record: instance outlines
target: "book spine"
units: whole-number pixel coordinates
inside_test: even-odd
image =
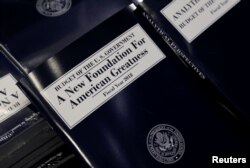
[[[150,14],[145,11],[144,9],[139,9],[142,11],[141,13],[146,20],[152,25],[155,30],[161,37],[165,42],[174,52],[178,57],[185,65],[185,66],[189,68],[202,79],[206,79],[206,77],[202,71],[201,73],[201,71],[186,55],[179,47],[173,39],[158,25],[156,20],[152,18]]]

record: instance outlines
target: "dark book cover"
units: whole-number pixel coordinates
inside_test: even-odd
[[[94,167],[123,168],[134,167],[139,168],[182,167],[211,167],[212,161],[221,160],[228,162],[236,161],[238,166],[246,166],[246,161],[249,154],[249,141],[246,130],[223,108],[210,97],[206,93],[197,81],[195,76],[189,72],[177,58],[171,48],[166,46],[159,35],[133,4],[114,15],[110,18],[48,59],[40,62],[36,69],[28,68],[34,66],[26,64],[22,66],[23,60],[13,55],[5,55],[16,67],[23,72],[24,67],[28,69],[28,74],[23,73],[24,77],[19,80],[19,85],[32,99],[37,106],[49,118],[51,122],[68,141],[89,164]],[[34,58],[39,60],[39,55]]]
[[[40,113],[31,105],[30,101],[20,89],[17,85],[16,86],[17,81],[12,74],[8,71],[2,66],[5,66],[3,61],[1,59],[0,68],[0,146],[3,145],[11,140],[29,127],[33,125],[41,119]],[[0,48],[0,54],[2,57],[3,53],[1,52],[2,48]]]
[[[199,1],[193,0],[173,1],[169,0],[161,1],[145,0],[136,2],[154,19],[157,24],[181,49],[185,55],[184,59],[186,59],[194,64],[195,69],[199,69],[211,82],[234,106],[243,118],[249,123],[250,119],[250,109],[248,101],[250,92],[249,87],[250,83],[247,77],[249,72],[248,67],[249,58],[247,48],[248,48],[249,28],[248,20],[250,5],[249,1],[243,0],[221,0],[215,1],[211,0]]]
[[[0,116],[0,162],[1,168],[32,168],[36,167],[43,168],[49,165],[60,166],[62,167],[69,163],[78,167],[87,167],[87,164],[80,166],[80,163],[72,152],[57,135],[47,121],[44,120],[40,113],[30,102],[30,101],[20,89],[17,85],[17,80],[13,77],[19,72],[12,69],[9,70],[11,67],[9,63],[2,59],[6,49],[1,46],[0,49]]]
[[[29,68],[35,68],[40,62],[46,60],[51,55],[56,53],[70,43],[115,13],[129,4],[130,0],[0,0],[0,18],[1,22],[0,31],[0,42],[16,57],[22,59],[21,65],[29,65]],[[39,60],[33,59],[39,57]]]

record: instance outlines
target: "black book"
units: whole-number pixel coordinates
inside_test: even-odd
[[[164,43],[159,35],[143,16],[141,12],[133,4],[114,15],[57,53],[52,55],[47,60],[38,61],[39,65],[34,69],[32,65],[24,64],[23,59],[6,53],[5,57],[19,70],[22,77],[19,81],[19,85],[32,99],[39,109],[44,112],[50,121],[68,141],[78,153],[84,159],[93,167],[123,168],[134,167],[138,168],[183,167],[211,167],[212,162],[236,162],[240,166],[246,166],[246,160],[249,155],[249,140],[244,128],[240,126],[232,116],[222,107],[215,102],[212,97],[207,96],[205,92],[194,75],[189,72],[177,58],[171,48]],[[39,56],[34,57],[39,60]]]
[[[57,134],[44,118],[41,115],[38,111],[30,102],[30,101],[20,89],[17,85],[17,79],[13,78],[18,75],[18,71],[7,69],[10,68],[9,63],[0,58],[0,162],[1,168],[41,168],[48,166],[48,164],[56,166],[71,164],[80,167],[80,163],[75,156],[72,151],[68,149],[68,148]],[[8,51],[1,46],[0,51],[1,58],[4,53]],[[86,163],[84,167],[87,167]]]
[[[25,130],[33,125],[40,120],[41,120],[41,117],[39,113],[30,102],[30,101],[20,89],[20,88],[16,85],[17,81],[10,72],[6,70],[3,66],[4,63],[1,60],[0,73],[0,145],[5,145],[3,144],[7,143],[18,135]],[[0,51],[1,56],[3,55],[2,51],[1,53]],[[2,48],[0,48],[1,52]]]
[[[222,95],[226,97],[229,103],[232,103],[236,110],[236,114],[248,123],[250,120],[250,109],[248,101],[250,92],[249,87],[250,83],[247,78],[249,71],[247,67],[250,60],[247,52],[249,35],[249,24],[246,24],[249,14],[250,5],[249,1],[243,0],[220,0],[216,1],[210,0],[201,1],[191,0],[176,1],[168,0],[163,1],[146,0],[137,2],[147,13],[154,21],[161,30],[157,31],[164,36],[167,42],[170,38],[182,51],[180,55],[181,58],[188,63],[191,63],[191,67],[199,73],[202,73]]]

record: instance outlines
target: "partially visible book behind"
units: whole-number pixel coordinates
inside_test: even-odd
[[[114,14],[129,4],[130,0],[58,0],[4,0],[0,2],[0,18],[1,22],[0,31],[0,43],[6,47],[16,58],[22,59],[22,64],[32,65],[34,69],[40,61],[45,60],[51,55],[55,54],[63,48]]]
[[[248,102],[250,93],[250,82],[247,78],[249,75],[249,71],[248,64],[250,60],[248,49],[248,42],[250,35],[249,31],[250,27],[247,23],[249,16],[248,12],[250,8],[250,3],[246,0],[206,0],[202,1],[198,0],[167,0],[163,1],[145,0],[135,0],[138,5],[145,11],[147,16],[153,19],[157,31],[160,33],[167,43],[171,43],[174,42],[173,47],[177,46],[182,52],[177,54],[187,64],[202,77],[204,75],[219,92],[233,105],[232,109],[244,122],[249,123],[250,119],[250,107]]]
[[[11,63],[9,67],[10,71],[17,71],[18,84],[26,93],[50,122],[67,141],[70,146],[92,167],[124,168],[162,168],[167,166],[179,168],[188,167],[211,167],[211,161],[214,156],[225,158],[233,156],[237,161],[237,166],[245,166],[250,147],[248,132],[226,110],[204,91],[197,79],[178,59],[172,49],[166,44],[137,7],[131,4],[94,28],[56,53],[50,55],[45,59],[40,59],[39,55],[33,57],[37,62],[25,62],[26,56],[17,56],[10,51],[2,55],[1,59]]]
[[[17,81],[12,74],[16,72],[13,70],[11,74],[7,69],[9,63],[1,60],[0,65],[0,162],[1,168],[39,168],[52,167],[50,165],[61,167],[65,166],[69,163],[77,167],[81,167],[79,162],[73,153],[56,134],[53,129],[30,102],[30,101],[19,88],[17,85]],[[0,55],[3,54],[4,48],[0,47]]]

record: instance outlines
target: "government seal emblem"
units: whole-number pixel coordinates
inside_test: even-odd
[[[52,17],[54,17],[62,15],[66,13],[70,8],[72,3],[71,0],[37,0],[36,7],[37,11],[41,14],[45,16]]]
[[[174,127],[170,125],[166,124],[159,124],[152,128],[149,132],[147,138],[147,146],[148,150],[152,157],[158,161],[159,162],[165,164],[172,164],[180,160],[184,153],[185,149],[185,143],[183,137],[179,131]]]

